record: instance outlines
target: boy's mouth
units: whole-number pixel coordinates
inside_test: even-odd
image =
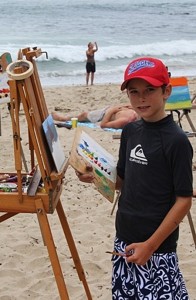
[[[138,109],[141,110],[145,110],[149,108],[151,106],[139,106]]]

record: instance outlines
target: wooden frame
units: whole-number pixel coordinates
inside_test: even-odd
[[[10,92],[10,112],[12,124],[16,177],[17,175],[17,192],[0,192],[0,212],[5,212],[0,217],[0,223],[19,213],[36,213],[38,218],[39,223],[44,242],[47,247],[61,300],[68,300],[69,298],[55,246],[47,216],[47,214],[52,214],[56,210],[66,239],[77,270],[78,275],[83,284],[87,298],[91,300],[92,298],[79,257],[65,214],[60,199],[62,188],[63,179],[68,165],[68,160],[65,160],[60,171],[57,171],[43,132],[42,124],[48,116],[48,111],[39,79],[36,64],[34,59],[42,54],[41,49],[34,48],[33,50],[27,48],[20,51],[20,60],[24,55],[26,59],[9,64],[7,70],[12,79],[9,80]],[[25,193],[22,186],[22,179],[23,175],[22,168],[22,151],[20,131],[19,111],[22,104],[27,121],[28,129],[29,148],[31,160],[31,169],[36,168],[29,190]],[[41,178],[44,185],[44,191],[38,193],[37,188]]]

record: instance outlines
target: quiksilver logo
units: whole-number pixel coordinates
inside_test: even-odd
[[[144,164],[147,165],[148,163],[148,162],[144,154],[141,144],[139,144],[134,148],[132,149],[130,153],[130,157],[129,160],[140,164]]]

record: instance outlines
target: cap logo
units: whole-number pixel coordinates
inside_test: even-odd
[[[130,65],[128,72],[128,76],[129,75],[142,69],[147,68],[151,68],[155,67],[155,63],[148,60],[142,60],[134,62]]]

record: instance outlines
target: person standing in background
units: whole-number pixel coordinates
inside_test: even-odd
[[[86,52],[87,61],[86,62],[86,85],[88,86],[90,74],[91,74],[91,85],[93,85],[94,79],[94,74],[96,71],[96,66],[94,57],[94,53],[99,50],[96,42],[94,44],[91,42],[88,43],[88,48]]]

